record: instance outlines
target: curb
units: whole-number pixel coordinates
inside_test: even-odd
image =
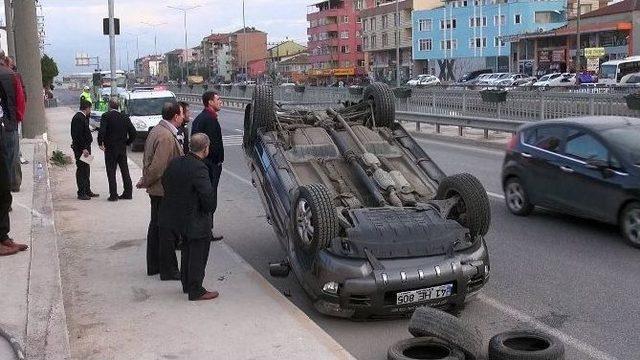
[[[67,359],[71,358],[66,316],[63,301],[58,248],[58,239],[55,227],[48,166],[48,145],[45,140],[33,141],[34,147],[34,186],[32,208],[31,245],[27,301],[27,319],[25,352],[28,359]]]
[[[486,148],[494,150],[505,150],[506,146],[506,143],[498,143],[468,138],[457,136],[452,136],[442,135],[427,133],[420,133],[410,130],[409,129],[410,134],[416,137],[431,140],[435,140],[445,142],[474,146]]]

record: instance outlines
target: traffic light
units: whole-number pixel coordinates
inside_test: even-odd
[[[95,72],[94,71],[92,80],[93,86],[101,86],[102,84],[102,76],[99,72]]]

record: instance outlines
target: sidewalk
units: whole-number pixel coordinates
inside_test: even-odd
[[[101,198],[78,202],[76,196],[74,164],[63,168],[52,168],[51,173],[56,226],[60,234],[59,246],[64,299],[72,358],[77,359],[304,359],[352,359],[350,355],[303,313],[285,298],[223,242],[213,243],[204,287],[220,291],[220,297],[210,302],[188,302],[177,282],[162,282],[156,277],[146,277],[146,231],[149,218],[149,197],[142,191],[135,191],[133,201],[107,202],[107,184],[102,153],[94,144],[95,161],[91,168],[92,190],[101,194]],[[69,124],[74,112],[67,108],[47,109],[50,151],[57,149],[70,154]],[[131,177],[135,184],[141,174],[141,169],[130,160]]]

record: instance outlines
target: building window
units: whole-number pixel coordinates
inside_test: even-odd
[[[371,41],[370,42],[371,48],[376,48],[376,35],[372,35],[371,37]]]
[[[345,31],[344,31],[340,33],[340,38],[343,39],[348,39],[349,37],[349,32]]]
[[[388,42],[388,34],[384,33],[383,35],[382,33],[382,46],[385,47],[389,45]]]
[[[504,26],[506,25],[506,22],[505,15],[501,15],[499,16],[495,15],[494,18],[494,26],[499,26],[497,25]]]
[[[359,17],[357,17],[356,22],[357,23],[359,24],[362,23],[362,19]]]
[[[362,52],[362,45],[357,45],[357,52]]]
[[[469,43],[469,47],[472,48],[486,48],[487,44],[487,39],[483,37],[484,38],[478,38],[480,37],[476,38],[471,38]]]
[[[468,1],[467,0],[463,0],[462,2],[462,6],[465,7],[469,6],[468,5]]]
[[[455,39],[451,40],[441,40],[441,50],[446,50],[457,49],[457,40]]]
[[[481,27],[479,26],[486,27],[487,25],[487,21],[486,17],[473,17],[469,18],[469,26],[472,27]]]
[[[431,31],[432,29],[432,20],[430,19],[422,19],[420,20],[419,21],[419,31]]]
[[[422,51],[431,51],[432,49],[432,39],[420,39],[419,42],[419,50]]]
[[[365,65],[364,60],[358,60],[358,61],[357,63],[359,67],[363,67]]]
[[[341,47],[341,53],[347,54],[351,51],[350,50],[348,45],[344,45],[342,46]]]
[[[446,20],[440,20],[440,29],[442,30],[446,28],[447,29],[451,29],[451,28],[455,29],[457,24],[456,19],[448,19]]]
[[[353,2],[353,6],[355,10],[362,10],[363,8],[363,0],[356,0]]]
[[[520,24],[521,22],[521,15],[519,14],[515,14],[514,19],[514,23],[516,24]]]
[[[383,15],[382,18],[382,29],[386,29],[388,26],[388,15]]]
[[[501,41],[500,37],[496,36],[494,39],[494,47],[504,47],[505,45],[506,44],[502,41]]]
[[[361,38],[361,33],[358,29],[356,32],[356,38]]]
[[[365,36],[364,38],[363,36],[363,45],[364,49],[368,49],[369,47],[369,37]]]
[[[349,67],[351,66],[351,62],[349,61],[344,61],[342,65],[344,67]]]
[[[370,29],[371,31],[375,31],[376,29],[376,18],[374,17],[370,19]]]
[[[342,22],[345,23],[349,23],[349,16],[345,16],[342,18]]]

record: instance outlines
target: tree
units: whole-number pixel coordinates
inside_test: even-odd
[[[59,71],[56,62],[52,58],[45,54],[44,54],[41,60],[42,74],[42,83],[44,88],[49,88],[53,82],[53,80],[59,73]]]

